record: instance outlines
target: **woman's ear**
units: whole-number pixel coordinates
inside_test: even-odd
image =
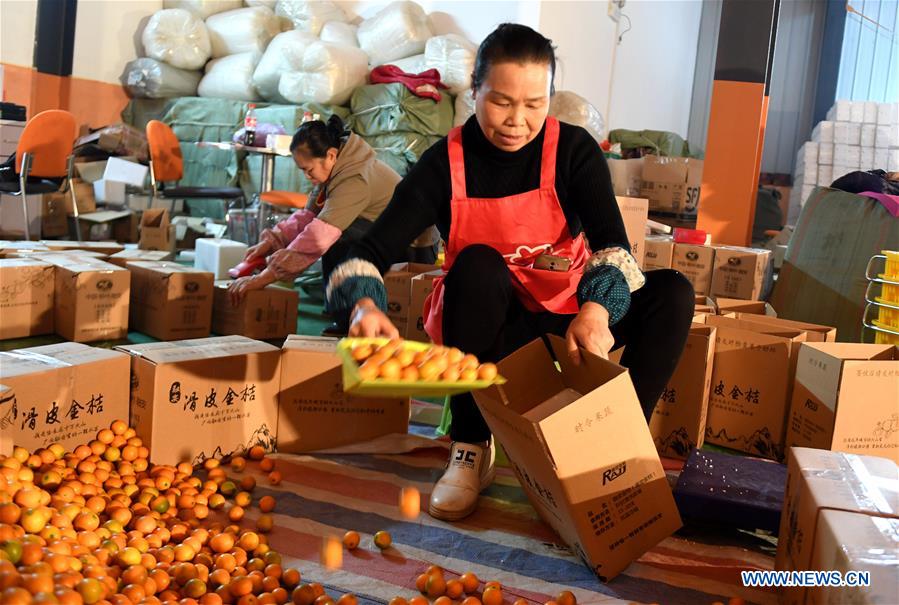
[[[336,162],[336,161],[338,154],[338,149],[333,147],[330,147],[326,153],[327,158],[331,162]]]

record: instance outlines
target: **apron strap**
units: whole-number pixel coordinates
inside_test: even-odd
[[[462,126],[452,128],[448,135],[448,151],[453,199],[467,199],[464,161],[462,143]]]
[[[545,130],[541,161],[541,170],[540,189],[551,189],[555,187],[556,161],[559,133],[559,123],[557,119],[549,115],[546,119],[546,126]]]

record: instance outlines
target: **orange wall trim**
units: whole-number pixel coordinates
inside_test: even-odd
[[[764,83],[716,80],[713,84],[712,100],[697,223],[697,227],[710,233],[714,243],[737,245],[749,245],[754,217],[767,108]]]
[[[75,117],[78,124],[96,128],[121,121],[120,113],[130,100],[121,85],[73,77],[63,77],[47,74],[39,73],[32,68],[3,63],[4,76],[2,100],[26,106],[29,118],[44,110],[51,109],[64,109],[70,111]]]

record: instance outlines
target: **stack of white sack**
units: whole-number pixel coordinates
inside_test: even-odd
[[[336,3],[329,0],[278,0],[275,10],[275,14],[290,21],[295,29],[308,32],[318,36],[327,22],[345,22],[349,20],[347,15]]]
[[[196,15],[199,19],[204,20],[214,14],[241,8],[243,4],[240,0],[164,0],[163,7],[166,9],[173,8],[184,9]]]
[[[472,42],[457,34],[448,34],[430,38],[426,43],[424,55],[424,69],[435,68],[439,71],[442,83],[447,86],[451,93],[457,94],[471,88],[471,76],[474,66],[477,48]]]
[[[322,28],[319,36],[322,41],[346,46],[359,47],[357,35],[358,26],[343,22],[337,21],[328,21]]]
[[[253,75],[253,83],[261,96],[267,100],[279,103],[287,102],[278,91],[282,74],[301,70],[304,54],[308,46],[318,40],[313,34],[298,30],[292,30],[279,34],[272,40],[258,64]]]
[[[204,97],[221,98],[242,101],[259,101],[260,97],[253,83],[253,75],[260,58],[259,53],[251,51],[227,56],[210,61],[206,67],[206,73],[200,82],[198,89],[198,95]]]
[[[200,70],[211,56],[211,44],[207,28],[201,19],[189,11],[178,8],[159,10],[151,16],[141,35],[144,50],[147,56],[177,68],[188,70]]]
[[[316,41],[305,47],[296,70],[282,73],[278,89],[279,95],[291,103],[300,104],[311,102],[333,105],[345,105],[356,88],[365,84],[368,73],[368,55],[358,48]]]
[[[571,91],[557,91],[551,98],[549,114],[564,122],[580,126],[586,129],[597,142],[601,143],[604,138],[604,120],[599,111],[587,100]]]
[[[455,111],[453,125],[459,126],[465,123],[471,115],[475,114],[475,101],[471,89],[458,93],[455,99],[454,110]]]
[[[418,4],[407,0],[399,0],[388,5],[370,18],[363,21],[359,26],[357,33],[359,46],[370,56],[372,65],[380,65],[394,62],[399,59],[422,53],[431,34],[424,11]]]
[[[281,30],[280,21],[271,10],[263,6],[255,6],[214,14],[206,20],[213,58],[220,58],[225,56],[251,52],[255,52],[261,55],[266,49],[269,43]]]
[[[129,62],[120,78],[122,84],[131,97],[156,99],[186,96],[196,96],[198,87],[202,74],[198,71],[190,71],[176,68],[152,58],[144,57]]]

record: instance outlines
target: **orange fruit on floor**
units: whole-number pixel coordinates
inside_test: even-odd
[[[502,605],[503,599],[502,590],[494,586],[490,586],[485,589],[482,595],[482,599],[483,605]]]
[[[384,550],[390,547],[392,542],[392,536],[387,532],[382,530],[374,534],[373,539],[374,544],[378,549]]]
[[[343,545],[349,550],[353,550],[357,548],[360,543],[360,536],[358,532],[350,530],[345,533],[343,539]]]
[[[260,510],[264,513],[267,513],[273,511],[276,505],[276,500],[271,496],[263,496],[259,501],[258,505]]]
[[[577,601],[575,595],[570,591],[565,590],[559,593],[555,600],[558,605],[576,605]]]

